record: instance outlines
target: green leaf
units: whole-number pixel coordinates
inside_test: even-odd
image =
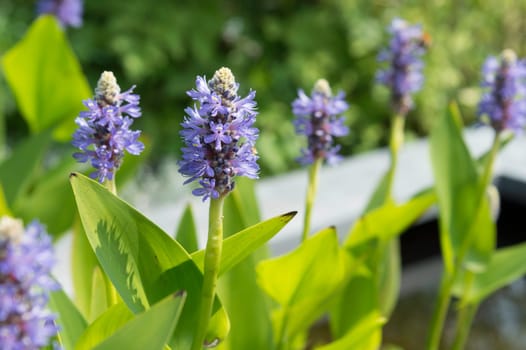
[[[369,240],[378,238],[386,241],[401,234],[430,208],[431,205],[435,203],[436,197],[434,191],[427,191],[416,196],[405,203],[400,205],[390,202],[371,211],[365,214],[356,221],[352,227],[344,244],[345,247],[350,248],[357,246]]]
[[[369,350],[377,350],[381,341],[381,327],[388,321],[378,313],[373,311],[369,313],[359,320],[342,338],[338,339],[327,345],[315,348],[318,350],[348,350],[352,349]]]
[[[470,289],[465,297],[465,302],[470,303],[479,303],[494,292],[516,280],[526,274],[526,243],[516,245],[496,250],[486,268],[483,272],[474,275],[474,279]],[[455,294],[460,296],[463,292],[461,279],[460,277],[455,286]]]
[[[481,205],[481,201],[487,201],[478,185],[479,178],[475,164],[462,137],[462,128],[460,114],[456,105],[452,104],[447,112],[433,129],[430,138],[431,156],[435,181],[435,186],[440,212],[440,236],[443,255],[446,269],[451,272],[454,268],[454,260],[465,247],[476,250],[472,252],[466,251],[468,260],[464,262],[469,266],[476,266],[480,270],[488,262],[493,251],[494,229],[487,226],[479,225],[478,221],[488,223],[486,204]],[[477,230],[476,237],[479,242],[468,242],[472,228]]]
[[[274,236],[295,216],[297,212],[290,212],[262,222],[247,228],[227,238],[223,242],[223,248],[221,264],[219,271],[219,275],[224,273],[244,259],[251,253]],[[202,271],[204,260],[204,249],[192,254],[192,258]]]
[[[199,307],[203,277],[201,272],[184,249],[166,233],[133,208],[111,193],[101,185],[80,174],[73,174],[70,178],[81,219],[89,241],[102,267],[115,286],[123,300],[134,313],[140,312],[177,290],[185,290],[189,294],[178,326],[177,327],[171,345],[178,349],[188,349],[191,345],[195,328],[197,324],[197,315],[195,311]],[[208,329],[211,337],[204,340],[210,343],[224,339],[228,331],[228,319],[218,299],[215,299],[212,317],[216,317],[215,329]]]
[[[182,217],[179,223],[176,233],[176,240],[183,246],[186,251],[190,253],[194,252],[198,250],[197,234],[196,227],[190,203],[188,204],[185,209]]]
[[[72,280],[74,288],[75,302],[78,307],[84,316],[88,317],[90,314],[93,284],[93,273],[98,264],[97,259],[93,251],[87,238],[79,218],[77,218],[73,226],[72,251]]]
[[[117,349],[138,350],[148,349],[155,350],[162,350],[169,339],[180,317],[186,297],[186,293],[182,292],[168,297],[158,303],[148,310],[136,316],[120,329],[94,349],[99,350],[113,350]]]
[[[224,343],[222,349],[238,349],[267,350],[272,348],[272,327],[269,310],[267,308],[269,301],[264,292],[257,286],[255,269],[258,262],[268,256],[267,246],[263,245],[226,272],[219,281],[219,294],[228,311],[232,327],[231,331]],[[226,235],[230,236],[246,227],[259,222],[259,213],[254,193],[253,179],[246,181],[236,181],[236,188],[226,199],[224,205],[224,230]]]
[[[13,210],[16,212],[18,216],[27,221],[37,218],[46,225],[48,231],[55,239],[72,227],[74,218],[76,217],[76,209],[73,194],[70,186],[68,183],[68,174],[75,168],[76,164],[73,158],[68,156],[61,162],[41,175],[37,180],[32,183],[32,190],[18,197]],[[50,198],[54,199],[50,205]]]
[[[9,206],[13,208],[19,197],[27,191],[41,163],[44,154],[50,142],[50,137],[46,132],[29,138],[25,140],[15,148],[10,157],[0,164],[0,181],[3,187],[5,198]]]
[[[107,298],[108,291],[107,290],[105,278],[103,272],[99,266],[95,266],[92,273],[91,290],[90,296],[91,298],[90,303],[90,307],[88,315],[88,321],[94,320],[106,311],[110,305],[108,305]]]
[[[278,342],[287,342],[307,329],[313,321],[328,309],[328,303],[333,297],[334,293],[344,281],[346,266],[344,254],[339,247],[336,233],[333,227],[321,231],[308,239],[292,252],[282,256],[262,261],[257,267],[258,282],[262,289],[280,305],[279,309],[275,311],[273,317],[275,334]]]
[[[82,316],[81,314],[68,297],[63,290],[50,292],[50,297],[49,306],[57,315],[57,322],[60,326],[59,331],[60,338],[65,350],[72,350],[87,326],[86,320]]]
[[[371,313],[379,311],[379,302],[377,286],[377,278],[366,265],[363,261],[354,259],[352,255],[348,255],[348,266],[347,271],[349,271],[345,284],[334,296],[335,301],[330,310],[330,321],[331,331],[334,337],[339,338],[343,337],[351,329],[357,327],[362,319]]]
[[[81,336],[76,344],[75,350],[90,350],[108,338],[124,325],[135,317],[134,315],[122,301],[112,306],[103,313],[89,325]]]
[[[2,65],[6,79],[16,98],[20,109],[32,133],[38,133],[44,130],[55,127],[61,124],[56,136],[63,140],[70,139],[71,135],[75,128],[74,119],[83,108],[82,101],[90,96],[90,89],[77,60],[67,41],[64,31],[53,16],[45,15],[37,18],[29,29],[24,38],[5,54],[2,60]]]

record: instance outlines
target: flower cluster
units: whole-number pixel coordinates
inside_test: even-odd
[[[388,30],[392,36],[388,49],[382,50],[378,56],[378,61],[390,63],[386,69],[379,70],[376,76],[377,81],[387,86],[391,92],[391,100],[395,113],[402,115],[406,115],[413,106],[411,94],[420,90],[424,80],[422,72],[423,64],[421,57],[425,52],[428,42],[428,36],[423,31],[420,25],[410,25],[402,19],[396,18],[392,22]]]
[[[80,162],[91,160],[92,166],[97,170],[91,174],[91,178],[97,178],[101,184],[107,179],[112,180],[115,172],[120,167],[125,151],[134,155],[140,154],[145,147],[138,139],[141,131],[133,131],[129,129],[134,119],[141,116],[139,101],[140,97],[132,92],[135,86],[122,93],[112,72],[103,72],[98,82],[94,99],[87,99],[83,104],[90,110],[81,112],[75,120],[78,128],[74,134],[72,144],[81,150],[73,155]]]
[[[63,27],[71,26],[72,27],[80,27],[82,24],[83,2],[82,0],[40,0],[37,4],[37,15],[46,14],[51,14],[55,16]]]
[[[489,116],[489,123],[499,132],[506,129],[511,130],[516,133],[521,133],[526,121],[526,62],[517,59],[516,54],[511,50],[505,50],[499,58],[495,57],[489,57],[485,62],[482,69],[482,87],[486,89],[478,107],[478,117]]]
[[[256,109],[255,92],[251,90],[245,98],[238,97],[237,91],[239,87],[230,69],[223,67],[216,71],[212,79],[207,82],[205,77],[196,77],[196,90],[192,89],[187,93],[193,100],[198,102],[199,106],[185,108],[186,115],[182,124],[183,128],[180,133],[185,144],[182,150],[182,158],[179,163],[179,172],[185,176],[189,177],[185,184],[198,180],[200,187],[192,191],[195,196],[203,196],[203,201],[211,197],[215,199],[225,195],[234,189],[234,176],[243,176],[254,179],[258,177],[259,167],[256,161],[258,157],[254,148],[259,130],[253,126],[257,114]]]
[[[340,146],[333,146],[333,138],[347,135],[349,131],[343,122],[343,117],[338,116],[348,109],[348,105],[344,100],[345,96],[343,92],[339,92],[336,96],[333,96],[328,82],[323,79],[319,79],[315,84],[310,97],[305,94],[303,90],[299,90],[297,99],[292,102],[293,112],[296,116],[294,123],[297,134],[308,136],[308,147],[302,150],[302,156],[298,158],[298,162],[303,165],[311,164],[317,159],[324,159],[330,164],[336,164],[342,157],[338,154]]]
[[[42,225],[35,221],[27,226],[25,230],[21,221],[3,216],[0,220],[0,348],[5,350],[36,349],[49,345],[50,339],[57,334],[58,329],[55,323],[55,315],[48,310],[49,292],[59,288],[58,284],[49,276],[54,262],[51,240]]]

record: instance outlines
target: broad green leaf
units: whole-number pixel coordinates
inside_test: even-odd
[[[142,313],[136,316],[110,337],[95,348],[97,350],[113,350],[117,349],[138,350],[142,350],[146,349],[153,350],[162,350],[169,339],[180,317],[186,297],[186,293],[182,292],[166,298]]]
[[[110,305],[108,305],[107,296],[108,293],[106,285],[106,280],[102,270],[98,265],[93,269],[91,287],[91,291],[90,296],[91,296],[89,313],[88,314],[88,321],[92,321],[96,319],[106,311]]]
[[[481,273],[475,274],[473,282],[470,289],[464,298],[467,303],[479,303],[494,292],[516,280],[526,274],[526,243],[522,243],[513,246],[499,249],[495,251],[490,261],[485,270]],[[454,289],[456,295],[460,296],[462,293],[462,283],[458,280]]]
[[[57,238],[71,228],[76,214],[75,202],[71,188],[68,182],[68,174],[71,173],[76,166],[74,159],[68,155],[65,159],[52,168],[43,173],[37,180],[32,183],[32,190],[19,197],[16,202],[13,210],[17,213],[18,216],[27,221],[37,218],[46,225],[48,232]]]
[[[219,276],[227,271],[245,258],[251,253],[261,246],[276,234],[295,216],[296,212],[290,212],[262,222],[247,228],[225,239],[223,245],[222,259],[219,271]],[[204,260],[204,249],[192,254],[192,258],[202,271]]]
[[[420,217],[421,217],[430,206],[435,203],[436,197],[433,191],[427,191],[411,199],[407,202],[400,205],[390,202],[371,211],[365,214],[354,223],[343,246],[350,248],[361,244],[369,240],[377,238],[384,240],[390,239],[402,233]]]
[[[199,307],[203,276],[201,272],[184,249],[167,234],[137,211],[96,182],[80,174],[73,174],[70,178],[81,219],[87,236],[100,264],[115,286],[123,300],[134,313],[140,312],[177,290],[187,290],[188,297],[178,326],[170,344],[177,349],[189,349],[197,322],[197,314],[195,310]],[[224,339],[228,330],[228,320],[219,301],[216,297],[212,316],[220,315],[220,319],[215,322],[217,329],[208,329],[213,338],[204,339],[209,343]]]
[[[372,274],[363,262],[355,261],[350,257],[351,264],[348,268],[350,272],[344,285],[334,296],[334,304],[331,306],[329,319],[332,333],[335,338],[339,338],[343,337],[352,329],[358,326],[361,319],[373,312],[379,312],[379,305],[376,276]]]
[[[46,132],[29,138],[25,140],[14,149],[10,156],[0,164],[0,182],[3,186],[5,198],[9,206],[13,209],[15,204],[21,195],[27,191],[41,163],[44,154],[50,142],[50,137]]]
[[[466,248],[479,250],[471,253],[466,251],[468,259],[465,263],[469,266],[483,267],[489,259],[494,248],[489,244],[480,244],[467,241],[470,231],[479,215],[479,211],[484,211],[484,206],[479,204],[487,199],[482,195],[478,185],[479,177],[477,173],[476,166],[463,139],[461,129],[462,128],[460,115],[457,106],[452,104],[446,114],[441,118],[433,129],[430,138],[431,156],[435,181],[435,186],[440,212],[440,234],[442,250],[446,269],[451,272],[454,267],[454,260],[461,250]],[[495,241],[492,237],[492,228],[477,225],[476,240]],[[485,222],[485,212],[480,214],[480,220]]]
[[[273,317],[275,333],[278,337],[277,342],[289,341],[301,332],[305,331],[315,319],[328,309],[328,303],[333,297],[335,291],[341,286],[344,281],[346,270],[346,263],[344,253],[339,247],[336,233],[333,227],[321,231],[308,239],[292,252],[282,256],[262,261],[257,267],[258,282],[262,289],[280,305],[279,309],[274,311]]]
[[[272,327],[269,310],[266,308],[269,302],[268,298],[257,284],[255,268],[258,262],[268,256],[267,248],[265,243],[225,273],[219,281],[219,294],[228,311],[232,327],[231,331],[224,343],[220,345],[218,349],[240,349],[267,350],[272,348]],[[259,222],[259,213],[254,193],[254,181],[236,181],[236,188],[226,199],[224,205],[224,232],[227,237],[249,226]]]
[[[75,350],[90,350],[92,349],[103,341],[108,338],[129,321],[133,319],[134,315],[122,301],[112,306],[103,313],[89,325],[81,336],[76,344]]]
[[[369,313],[362,318],[341,338],[321,347],[316,347],[317,350],[375,350],[379,347],[381,339],[381,327],[388,321],[378,313],[373,311]]]
[[[187,252],[192,253],[198,250],[197,232],[195,223],[192,211],[190,204],[185,207],[182,218],[180,219],[178,227],[176,233],[176,239],[184,248]]]
[[[32,133],[38,133],[61,124],[56,136],[63,140],[70,139],[72,133],[75,128],[74,119],[83,108],[82,101],[90,96],[90,88],[82,72],[76,57],[68,43],[65,34],[54,17],[49,15],[37,17],[21,41],[17,44],[3,56],[2,65],[6,79],[16,98],[20,109]]]
[[[72,280],[74,288],[75,302],[78,307],[84,316],[89,317],[91,308],[93,273],[98,264],[97,259],[93,251],[87,238],[79,218],[77,217],[72,228],[73,232],[71,257],[72,269]]]
[[[59,326],[59,333],[62,344],[65,350],[73,350],[76,343],[87,326],[86,321],[81,314],[68,297],[63,290],[59,290],[50,293],[50,300],[49,304],[51,309],[57,314],[57,322]]]
[[[400,260],[399,243],[395,238],[402,233],[422,215],[436,200],[433,191],[427,191],[416,196],[404,204],[399,205],[389,201],[383,205],[368,212],[355,222],[344,244],[347,249],[360,250],[359,254],[367,256],[370,270],[375,272],[375,278],[377,282],[376,292],[383,315],[388,316],[392,311],[399,295],[400,272]],[[374,243],[367,243],[374,240]]]

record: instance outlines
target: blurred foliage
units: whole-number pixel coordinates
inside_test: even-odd
[[[294,160],[304,141],[294,135],[290,105],[299,87],[309,91],[317,78],[324,77],[330,81],[334,90],[346,91],[351,106],[346,119],[353,132],[341,141],[346,156],[387,144],[390,115],[387,90],[373,82],[377,67],[376,54],[389,41],[385,28],[393,17],[399,16],[413,23],[421,23],[432,38],[432,46],[426,57],[426,80],[424,90],[416,96],[417,109],[408,116],[408,137],[426,136],[437,115],[442,114],[451,98],[457,99],[468,123],[472,122],[480,92],[478,87],[480,66],[487,55],[497,54],[504,48],[512,48],[521,56],[526,55],[526,42],[522,39],[526,29],[526,2],[511,0],[430,0],[426,1],[318,0],[219,1],[213,0],[189,1],[156,0],[154,4],[144,0],[115,1],[85,0],[84,26],[79,29],[69,29],[67,33],[91,85],[94,86],[101,70],[114,70],[123,90],[135,83],[142,98],[143,116],[136,123],[153,140],[152,165],[167,155],[177,155],[181,144],[178,133],[184,107],[191,102],[184,92],[193,87],[196,75],[211,77],[214,71],[221,66],[230,66],[241,85],[240,92],[244,95],[251,89],[256,90],[260,114],[257,123],[262,132],[257,146],[261,157],[262,175],[274,174],[296,167]],[[0,56],[20,39],[34,18],[34,0],[1,0],[0,8]],[[27,133],[27,128],[20,116],[11,93],[6,88],[4,78],[0,76],[0,116],[5,115],[11,144]]]

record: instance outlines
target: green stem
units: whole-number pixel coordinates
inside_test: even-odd
[[[472,271],[466,271],[464,278],[463,287],[463,292],[462,297],[460,303],[460,307],[457,319],[454,344],[453,345],[453,350],[460,350],[464,348],[471,326],[471,324],[477,309],[478,304],[468,304],[467,299],[473,283],[475,275]]]
[[[492,178],[493,171],[493,167],[500,145],[500,132],[497,132],[494,137],[492,147],[488,155],[488,159],[487,160],[480,179],[480,183],[482,195],[485,195],[485,191],[487,187],[490,183]]]
[[[389,145],[391,160],[388,176],[387,199],[391,199],[392,195],[392,189],[396,170],[398,161],[398,157],[399,151],[403,144],[404,140],[404,132],[405,116],[397,114],[393,117],[391,121],[391,132],[389,141]]]
[[[472,237],[476,232],[470,229],[467,236],[459,250],[455,261],[453,273],[444,272],[444,275],[439,293],[436,307],[433,314],[430,333],[427,340],[427,345],[426,349],[430,350],[434,350],[438,349],[445,319],[447,312],[452,287],[455,280],[460,272],[466,254],[472,241]],[[481,203],[482,196],[486,195],[486,189],[491,180],[493,165],[497,155],[500,143],[500,133],[497,132],[494,138],[493,143],[480,179],[479,186],[480,186],[478,202]],[[476,306],[473,310],[467,310],[465,316],[463,313],[458,317],[465,319],[469,325],[463,326],[468,329],[462,329],[458,343],[463,346],[464,339],[461,338],[467,336],[472,319],[476,310]],[[472,274],[468,270],[466,274]]]
[[[322,162],[322,158],[317,158],[311,166],[309,170],[309,175],[307,193],[305,211],[303,231],[302,237],[302,241],[306,240],[309,234],[310,228],[311,215],[317,190],[318,184],[318,174],[321,167]]]
[[[437,300],[437,303],[434,310],[431,321],[431,327],[430,332],[426,341],[426,350],[438,350],[440,343],[440,339],[442,332],[449,305],[451,290],[456,276],[456,272],[451,275],[445,271],[441,283]]]
[[[278,343],[276,347],[276,350],[287,350],[288,348],[288,340],[286,336],[286,328],[288,320],[288,312],[289,311],[285,310],[283,312],[283,316],[281,325],[279,329],[278,338],[277,336],[278,342]]]
[[[217,199],[211,199],[209,211],[209,225],[208,238],[205,252],[204,269],[204,275],[201,300],[198,317],[198,322],[192,346],[192,350],[201,350],[203,346],[211,315],[218,276],[223,240],[223,211],[224,195]]]
[[[119,300],[118,294],[113,284],[107,274],[103,271],[102,273],[105,284],[106,290],[106,295],[107,303],[108,307],[117,304]],[[112,193],[117,197],[117,193],[115,181],[115,173],[112,180],[107,179],[104,183],[104,186]]]

